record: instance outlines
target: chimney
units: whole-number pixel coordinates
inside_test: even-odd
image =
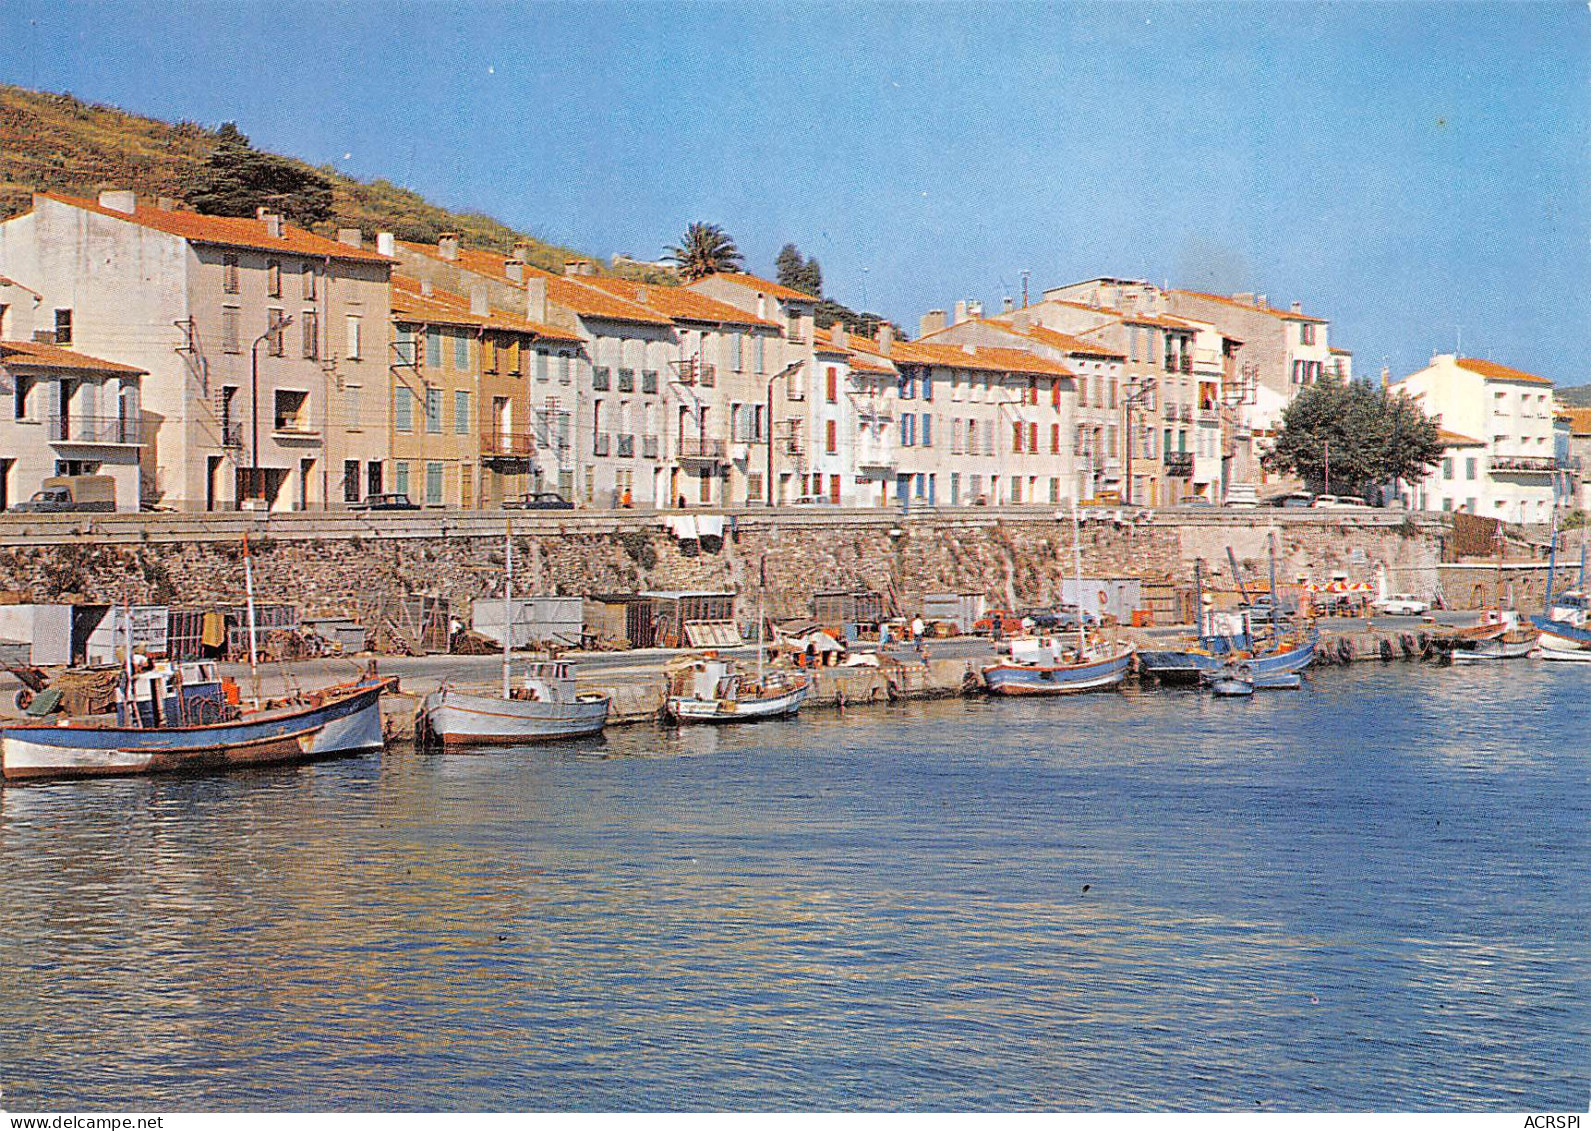
[[[338,228],[337,241],[346,246],[356,249],[362,248],[362,231],[358,228]]]
[[[459,248],[459,237],[457,233],[442,233],[438,239],[438,254],[440,258],[450,261],[457,261]]]
[[[137,198],[135,193],[129,190],[106,190],[99,193],[98,202],[102,208],[130,215],[136,211]]]
[[[526,280],[526,293],[527,297],[526,316],[529,321],[544,324],[548,323],[547,308],[547,283],[545,278],[535,277]]]
[[[1293,301],[1291,304],[1291,312],[1295,314],[1301,314],[1301,301]]]
[[[477,284],[471,287],[470,296],[470,311],[473,316],[484,317],[489,314],[488,297],[487,287],[483,284]]]
[[[967,304],[967,314],[970,319],[975,320],[980,320],[983,315],[983,305],[981,301],[973,300],[969,300]]]
[[[157,206],[160,210],[170,212],[179,210],[179,203],[175,198],[167,196],[161,196],[157,198]]]
[[[967,315],[967,303],[963,300],[958,300],[954,305],[953,319],[951,324],[955,325],[966,321]]]
[[[264,224],[268,237],[279,239],[283,237],[283,222],[280,214],[274,213],[264,206],[256,208],[256,219]]]
[[[647,286],[638,286],[636,292],[636,297],[637,301],[644,304],[649,301],[649,292]]]
[[[1013,312],[1015,308],[1013,297],[1008,296],[1003,299],[1002,308],[1003,313],[1009,314]]]
[[[1015,314],[1012,320],[1012,324],[1015,329],[1025,332],[1031,328],[1032,324],[1032,316],[1025,310]]]
[[[882,322],[879,327],[879,353],[887,358],[892,350],[894,339],[894,326],[888,322]]]
[[[831,327],[830,332],[831,340],[836,347],[842,349],[848,348],[849,342],[849,335],[844,323],[836,321]]]
[[[528,241],[521,240],[515,242],[512,246],[512,257],[522,262],[528,262],[530,257],[531,245]]]
[[[938,332],[946,328],[946,311],[937,309],[928,312],[920,318],[919,331],[919,337],[925,337]]]
[[[505,273],[507,278],[516,284],[522,284],[525,279],[525,263],[517,257],[508,259],[505,263]]]
[[[591,261],[584,259],[572,259],[564,261],[564,276],[569,277],[592,276],[596,273]]]
[[[1232,300],[1237,303],[1245,305],[1253,305],[1255,296],[1252,292],[1236,292],[1231,295]]]
[[[382,231],[377,233],[377,250],[379,254],[389,257],[395,257],[395,233]]]
[[[423,297],[431,297],[433,290],[432,281],[428,278],[422,278],[420,281],[420,292]]]
[[[1260,309],[1267,309],[1268,305],[1267,296],[1263,294],[1257,294],[1255,297],[1255,306]]]

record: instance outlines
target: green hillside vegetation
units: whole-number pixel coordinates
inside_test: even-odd
[[[1591,385],[1578,385],[1580,386],[1560,387],[1554,390],[1554,395],[1559,404],[1571,407],[1591,407]]]
[[[27,210],[34,190],[46,190],[93,198],[106,188],[131,189],[143,197],[170,196],[187,203],[201,166],[221,142],[222,132],[187,120],[173,124],[82,101],[70,95],[41,92],[0,84],[0,219]],[[545,269],[559,270],[568,258],[593,258],[513,229],[486,215],[448,211],[411,191],[381,179],[365,183],[327,166],[315,170],[333,184],[332,217],[315,228],[331,236],[338,227],[358,227],[370,238],[385,229],[408,241],[433,242],[444,232],[457,232],[466,244],[506,252],[521,239],[531,244],[530,262]],[[313,169],[306,162],[283,158],[302,169]]]

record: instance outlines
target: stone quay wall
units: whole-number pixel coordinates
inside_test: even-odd
[[[1061,580],[1074,570],[1071,517],[1043,508],[966,508],[906,516],[885,510],[795,514],[754,510],[728,514],[721,546],[681,543],[662,528],[663,514],[636,512],[527,514],[513,517],[516,592],[522,595],[570,595],[699,589],[754,593],[765,560],[767,611],[775,618],[807,616],[812,593],[836,590],[892,590],[904,612],[913,612],[926,592],[981,593],[995,606],[1040,606],[1059,602]],[[304,615],[353,615],[374,598],[435,593],[465,609],[472,598],[501,594],[505,516],[453,513],[406,515],[57,516],[0,522],[0,587],[35,601],[125,602],[200,606],[241,601],[243,590],[242,536],[249,535],[257,600],[297,604]],[[1385,565],[1394,589],[1429,593],[1435,584],[1446,527],[1439,519],[1382,512],[1360,515],[1250,511],[1195,515],[1158,512],[1147,522],[1121,521],[1096,513],[1080,526],[1083,574],[1191,584],[1195,559],[1202,559],[1207,584],[1230,588],[1226,549],[1231,546],[1247,581],[1264,581],[1269,541],[1274,536],[1279,582],[1326,578],[1337,571],[1367,582]]]

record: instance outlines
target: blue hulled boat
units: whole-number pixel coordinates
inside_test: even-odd
[[[1053,638],[1019,638],[1012,641],[1012,659],[998,661],[983,668],[983,676],[989,692],[1000,695],[1051,695],[1110,689],[1120,685],[1130,670],[1134,651],[1130,644],[1112,648],[1092,644],[1080,652]]]

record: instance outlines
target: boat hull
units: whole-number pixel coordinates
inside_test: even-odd
[[[1532,654],[1541,642],[1539,636],[1533,633],[1522,638],[1510,640],[1505,635],[1476,641],[1454,649],[1451,656],[1454,663],[1484,662],[1524,658]],[[1587,659],[1591,659],[1591,653],[1587,653]]]
[[[422,707],[427,733],[446,746],[508,745],[574,738],[600,733],[607,720],[611,703],[606,697],[572,703],[509,699],[444,689],[427,696]]]
[[[313,706],[213,725],[167,728],[56,726],[9,726],[0,728],[0,767],[6,780],[17,781],[188,772],[310,761],[352,755],[381,748],[384,744],[379,699],[386,682],[359,685]]]
[[[798,712],[808,695],[808,685],[804,682],[781,695],[742,699],[702,699],[680,696],[669,698],[665,707],[669,716],[682,723],[690,722],[711,723],[742,722],[792,715]]]
[[[1254,694],[1256,683],[1252,680],[1223,676],[1211,680],[1210,687],[1213,694],[1219,697],[1248,697]]]
[[[1102,660],[1070,665],[1034,665],[1003,662],[990,665],[982,669],[988,692],[997,695],[1051,695],[1070,694],[1114,688],[1122,683],[1129,671],[1134,651],[1129,649],[1118,655]]]
[[[1139,656],[1140,671],[1145,675],[1154,677],[1163,683],[1192,683],[1204,681],[1222,671],[1234,656],[1230,651],[1220,653],[1201,648],[1185,650],[1157,650],[1141,652]],[[1248,664],[1255,677],[1288,674],[1305,670],[1314,659],[1319,637],[1317,632],[1312,632],[1303,642],[1283,651],[1244,656],[1243,662]]]

